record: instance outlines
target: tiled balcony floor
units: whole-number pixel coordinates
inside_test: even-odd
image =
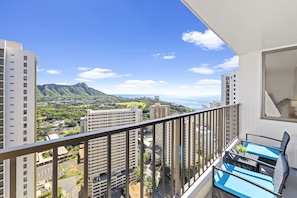
[[[283,191],[282,196],[284,198],[293,198],[297,197],[297,169],[291,167],[289,175],[286,182],[286,187]],[[211,190],[205,198],[211,198],[212,196]]]

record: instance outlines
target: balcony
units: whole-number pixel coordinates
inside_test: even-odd
[[[159,197],[166,197],[181,196],[189,192],[191,187],[205,179],[205,176],[215,162],[219,161],[221,154],[238,138],[238,115],[239,105],[233,105],[168,117],[134,124],[104,129],[94,132],[85,133],[67,137],[8,148],[0,150],[0,158],[8,167],[4,170],[9,170],[8,177],[10,184],[8,189],[10,197],[16,197],[17,185],[17,170],[19,157],[37,153],[36,181],[37,191],[43,182],[43,188],[47,185],[54,197],[58,197],[58,192],[78,194],[84,197],[115,197],[113,193],[119,188],[126,197],[135,193],[142,197],[152,196]],[[80,188],[66,190],[62,181],[72,158],[69,153],[61,152],[66,145],[79,145],[80,151],[76,153],[80,160],[75,165],[82,172],[74,176],[81,182]],[[44,166],[49,167],[50,173],[46,179],[42,181],[41,170]],[[48,150],[53,156],[42,162],[39,156]],[[151,187],[148,187],[148,176],[152,177]],[[93,153],[101,152],[105,152],[99,156]],[[103,158],[97,164],[91,163]],[[121,140],[121,144],[112,144]],[[150,155],[150,160],[147,159],[146,155]],[[134,171],[139,169],[139,175]],[[99,168],[101,173],[97,175]]]
[[[179,115],[128,125],[91,132],[77,135],[0,150],[0,159],[9,165],[8,178],[10,182],[9,193],[10,197],[16,197],[18,157],[30,154],[41,153],[50,150],[53,156],[49,160],[36,162],[36,186],[38,191],[45,181],[51,194],[56,198],[61,191],[65,195],[77,197],[118,197],[122,194],[126,197],[166,197],[211,197],[212,176],[212,166],[220,164],[224,151],[233,147],[238,143],[239,127],[239,105],[230,105],[222,107]],[[61,152],[66,145],[80,145],[80,150],[77,154],[80,159],[75,166],[83,173],[75,175],[75,182],[74,187],[65,189],[70,183],[65,183],[63,175],[68,169],[65,164],[71,165],[71,157],[69,153]],[[283,197],[293,197],[297,192],[296,188],[297,172],[292,168],[283,193]],[[45,167],[49,167],[49,177],[44,181],[39,173]],[[94,155],[94,149],[95,153],[104,150],[103,159],[96,165],[90,163],[103,157]],[[132,146],[130,141],[133,136],[133,131],[137,134],[138,142],[133,141],[136,146]],[[101,174],[96,175],[92,166],[101,167]],[[148,186],[147,176],[157,179],[151,181],[151,187]],[[113,141],[118,141],[121,136],[122,145],[113,145]],[[107,143],[94,146],[93,142],[102,142],[102,138]],[[152,156],[148,161],[147,157],[148,153]],[[77,181],[82,181],[78,186]],[[136,169],[140,170],[137,175]],[[46,187],[45,183],[42,188]]]

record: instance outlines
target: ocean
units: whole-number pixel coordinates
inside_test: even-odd
[[[196,110],[202,110],[202,105],[209,105],[211,102],[220,100],[220,96],[205,96],[201,97],[187,96],[175,96],[169,95],[171,96],[165,95],[157,95],[162,102],[163,101],[178,104],[189,107],[190,108]],[[113,95],[118,96],[126,98],[130,98],[147,97],[154,98],[156,95],[152,95],[140,94],[139,95],[135,94],[115,94]]]

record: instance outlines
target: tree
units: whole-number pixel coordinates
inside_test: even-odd
[[[151,176],[147,176],[146,178],[145,176],[144,184],[146,188],[147,193],[151,196],[153,191],[152,178]]]
[[[134,174],[135,174],[137,178],[137,182],[139,182],[141,178],[140,173],[140,167],[136,167],[138,168],[134,169]]]

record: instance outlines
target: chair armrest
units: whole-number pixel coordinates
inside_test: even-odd
[[[276,141],[281,142],[283,142],[281,140],[273,138],[266,136],[259,135],[250,133],[246,133],[246,141],[248,141],[248,136],[253,136],[257,137],[264,138]]]
[[[252,184],[253,185],[254,185],[273,194],[278,197],[279,197],[283,196],[277,192],[275,192],[267,188],[266,187],[256,183],[240,176],[233,173],[229,171],[221,169],[221,168],[214,166],[213,167],[213,178],[215,175],[215,169],[219,170],[220,171],[224,172],[240,179]],[[214,184],[214,179],[213,181],[213,186]]]
[[[274,169],[276,167],[272,165],[262,161],[251,158],[250,158],[247,156],[240,154],[232,152],[226,151],[224,152],[229,153],[229,155],[235,155],[245,159],[251,160],[257,162],[257,164],[265,165],[266,166]]]

